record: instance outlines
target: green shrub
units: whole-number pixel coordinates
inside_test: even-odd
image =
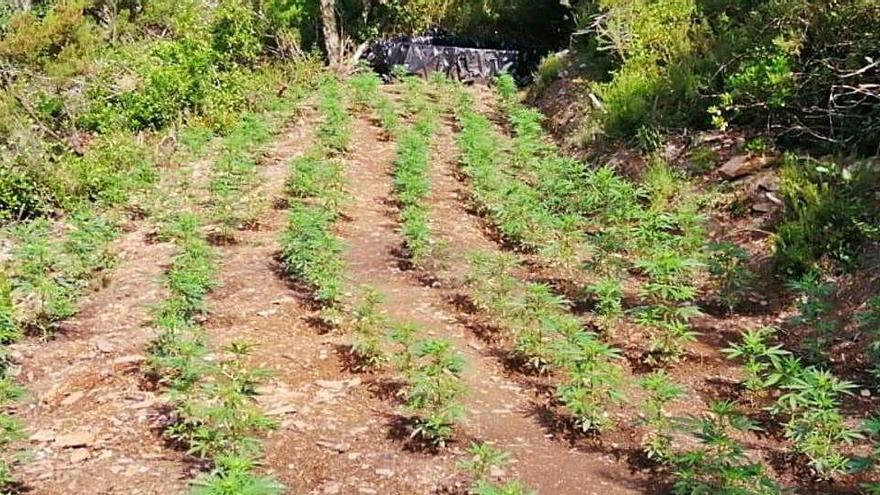
[[[212,44],[213,49],[223,60],[234,64],[251,65],[257,60],[263,49],[261,37],[265,28],[263,24],[264,20],[245,0],[223,0],[214,14],[213,22],[211,26]]]
[[[852,267],[857,261],[859,253],[868,239],[877,237],[877,208],[871,203],[869,191],[877,172],[869,166],[856,165],[848,168],[838,166],[833,163],[817,162],[789,157],[783,170],[781,191],[786,201],[786,209],[775,235],[775,257],[780,271],[792,275],[799,275],[818,267],[823,260],[837,263],[844,268]]]

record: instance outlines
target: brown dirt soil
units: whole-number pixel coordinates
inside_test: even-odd
[[[350,194],[354,203],[350,210],[351,222],[343,226],[342,235],[350,247],[347,256],[353,287],[366,284],[375,288],[386,297],[385,311],[396,320],[416,323],[426,335],[448,338],[469,361],[464,377],[471,394],[464,400],[468,416],[451,447],[452,452],[460,451],[471,441],[486,441],[511,454],[514,461],[510,472],[541,493],[564,494],[609,493],[643,493],[646,487],[609,456],[582,451],[574,448],[542,423],[541,405],[531,393],[508,377],[494,350],[481,343],[461,321],[459,312],[450,302],[458,294],[454,290],[422,284],[423,277],[402,271],[399,257],[401,238],[396,234],[397,223],[391,187],[391,169],[395,145],[379,141],[380,130],[360,120],[354,130],[355,149],[348,165]],[[437,143],[439,162],[432,172],[433,188],[429,202],[434,232],[447,246],[444,260],[448,269],[443,277],[454,277],[440,286],[455,287],[465,270],[464,256],[474,248],[493,249],[493,244],[482,232],[479,219],[467,214],[462,185],[456,180],[454,147],[448,125],[444,125]]]
[[[140,224],[116,242],[119,261],[106,287],[88,296],[79,315],[65,324],[68,331],[47,343],[34,339],[13,347],[13,354],[20,363],[19,381],[27,390],[27,397],[15,405],[13,414],[27,426],[29,438],[18,446],[29,452],[29,460],[15,472],[29,492],[43,495],[98,494],[168,494],[182,491],[191,475],[191,467],[182,454],[167,448],[154,428],[153,408],[161,401],[157,394],[142,389],[140,368],[151,333],[144,325],[149,321],[148,308],[162,300],[161,277],[171,255],[170,245],[148,243],[149,230]]]

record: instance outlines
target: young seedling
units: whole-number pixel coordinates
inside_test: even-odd
[[[718,292],[718,300],[731,312],[742,302],[754,282],[755,276],[748,266],[750,256],[748,252],[740,246],[727,242],[709,244],[708,251],[708,271],[712,276]]]
[[[763,464],[750,460],[744,449],[731,435],[736,431],[748,431],[757,429],[756,425],[739,412],[735,403],[728,401],[710,403],[708,415],[696,421],[693,434],[700,442],[700,447],[676,456],[671,461],[674,467],[675,483],[672,491],[677,495],[692,495],[698,493],[711,493],[753,495],[780,495],[784,492],[767,473]]]
[[[730,359],[744,360],[744,369],[746,377],[742,384],[749,392],[757,394],[764,391],[768,388],[777,385],[782,376],[773,372],[780,368],[782,358],[791,354],[779,345],[772,346],[767,342],[775,335],[776,330],[769,327],[745,331],[742,335],[742,342],[738,344],[732,344],[722,351]]]
[[[375,289],[367,287],[362,290],[361,301],[354,310],[353,318],[351,323],[354,340],[351,351],[357,361],[360,368],[364,370],[374,369],[383,365],[389,358],[383,350],[383,341],[389,322],[387,316],[378,308],[383,299]]]
[[[816,272],[808,272],[800,279],[791,281],[786,285],[798,295],[795,305],[799,313],[792,321],[798,325],[802,325],[812,330],[811,334],[803,342],[814,361],[824,361],[826,357],[826,350],[832,339],[838,323],[832,319],[828,318],[828,314],[833,307],[829,299],[835,290],[833,284],[821,281],[821,275]]]
[[[414,416],[414,428],[411,436],[420,438],[436,446],[443,447],[453,434],[455,424],[462,419],[464,412],[463,406],[457,401],[467,391],[459,377],[465,366],[464,358],[453,351],[451,343],[443,340],[429,340],[420,344],[415,351],[417,362],[412,372],[406,396],[406,407]]]
[[[672,433],[675,426],[675,420],[671,417],[666,409],[668,404],[684,395],[684,389],[673,381],[665,371],[659,370],[643,378],[640,382],[641,387],[649,394],[642,406],[645,423],[650,431],[644,443],[644,450],[649,459],[660,461],[665,461],[671,458]]]

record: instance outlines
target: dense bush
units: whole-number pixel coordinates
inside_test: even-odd
[[[580,26],[579,51],[588,61],[588,65],[612,69],[610,79],[598,78],[592,86],[605,106],[590,119],[592,136],[603,132],[615,138],[632,137],[641,127],[673,127],[714,123],[722,128],[732,122],[765,128],[775,134],[823,147],[854,148],[869,154],[877,152],[880,141],[880,93],[872,83],[880,71],[875,61],[880,40],[880,5],[870,0],[846,0],[834,2],[819,0],[783,0],[768,2],[729,0],[595,0],[577,5]]]
[[[36,3],[29,9],[15,12],[7,5],[0,13],[0,211],[0,222],[42,214],[59,207],[68,208],[84,201],[117,202],[125,198],[126,188],[150,178],[151,172],[140,143],[181,124],[192,123],[222,134],[232,127],[238,114],[275,93],[264,88],[281,86],[269,55],[279,52],[302,54],[298,42],[312,37],[289,34],[302,27],[302,16],[312,16],[312,0],[267,0],[260,2],[225,0],[219,2],[155,0],[62,0]]]
[[[858,260],[858,255],[868,239],[880,237],[880,213],[870,198],[870,188],[876,184],[878,170],[862,162],[845,168],[832,163],[789,157],[783,171],[782,191],[788,203],[786,211],[776,234],[776,258],[781,270],[789,274],[798,275],[815,268],[822,262],[833,262],[845,267],[853,265]]]

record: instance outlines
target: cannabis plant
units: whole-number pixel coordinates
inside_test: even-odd
[[[614,362],[621,358],[620,352],[601,341],[595,335],[585,332],[579,332],[557,342],[554,359],[566,374],[566,380],[557,389],[557,397],[569,411],[576,426],[584,432],[594,431],[601,432],[608,429],[613,425],[607,409],[610,405],[622,402],[624,398],[620,388],[622,384],[622,369]]]
[[[270,476],[264,476],[254,473],[259,466],[256,460],[249,454],[220,454],[215,461],[215,467],[211,472],[199,476],[193,483],[193,488],[190,495],[279,495],[285,491],[285,487]]]
[[[365,287],[362,292],[361,301],[354,310],[351,324],[354,340],[352,347],[352,353],[357,360],[360,368],[365,369],[373,369],[379,367],[389,359],[383,348],[383,339],[389,324],[387,316],[382,313],[379,307],[382,299],[379,293],[371,287]]]
[[[856,384],[838,379],[830,372],[812,367],[808,367],[781,386],[784,392],[773,407],[772,412],[788,417],[784,430],[785,436],[793,442],[796,450],[807,457],[810,465],[821,478],[830,478],[847,472],[850,461],[840,450],[862,436],[859,432],[847,425],[840,411],[840,395],[851,395]]]
[[[813,332],[804,340],[804,344],[814,360],[824,360],[827,348],[833,338],[833,334],[837,327],[837,322],[828,318],[828,314],[833,307],[829,299],[835,289],[832,283],[823,282],[819,273],[812,271],[805,274],[799,279],[790,281],[787,286],[797,294],[798,298],[795,304],[799,314],[793,319],[794,324],[806,326]]]
[[[624,294],[620,279],[613,276],[606,276],[599,281],[590,285],[587,289],[595,299],[595,305],[594,312],[599,316],[602,327],[606,332],[610,332],[614,325],[619,319],[623,313],[622,304]]]
[[[454,426],[464,415],[463,406],[457,401],[467,391],[459,377],[464,368],[465,363],[463,357],[453,351],[451,343],[443,340],[432,340],[421,343],[415,351],[417,363],[412,371],[406,396],[406,408],[415,416],[412,437],[418,437],[442,448],[454,432]]]
[[[747,390],[753,393],[757,393],[778,384],[779,380],[784,376],[773,372],[781,368],[781,359],[791,354],[779,345],[771,345],[767,342],[775,335],[776,329],[769,327],[745,331],[742,335],[742,342],[733,344],[721,351],[730,359],[742,360],[746,377],[742,384]]]
[[[708,270],[712,277],[718,292],[718,300],[731,312],[741,302],[754,282],[755,274],[748,266],[750,256],[748,252],[739,245],[727,242],[709,244],[707,258]]]
[[[738,411],[735,403],[728,401],[710,403],[708,414],[696,421],[693,433],[700,443],[700,447],[673,457],[672,462],[675,479],[673,491],[676,495],[691,495],[713,493],[728,495],[782,495],[782,490],[774,480],[767,474],[766,469],[761,463],[753,461],[747,456],[742,445],[735,440],[732,435],[735,431],[746,431],[758,429],[756,425]]]
[[[12,296],[12,284],[4,268],[0,265],[0,344],[9,344],[18,341],[22,336],[22,334],[16,314]]]
[[[670,458],[673,429],[675,425],[674,419],[670,417],[665,408],[670,402],[679,398],[684,394],[684,389],[673,381],[665,371],[659,370],[643,378],[640,382],[641,387],[648,393],[647,397],[642,406],[644,420],[650,431],[645,441],[644,449],[648,459],[664,461]]]

